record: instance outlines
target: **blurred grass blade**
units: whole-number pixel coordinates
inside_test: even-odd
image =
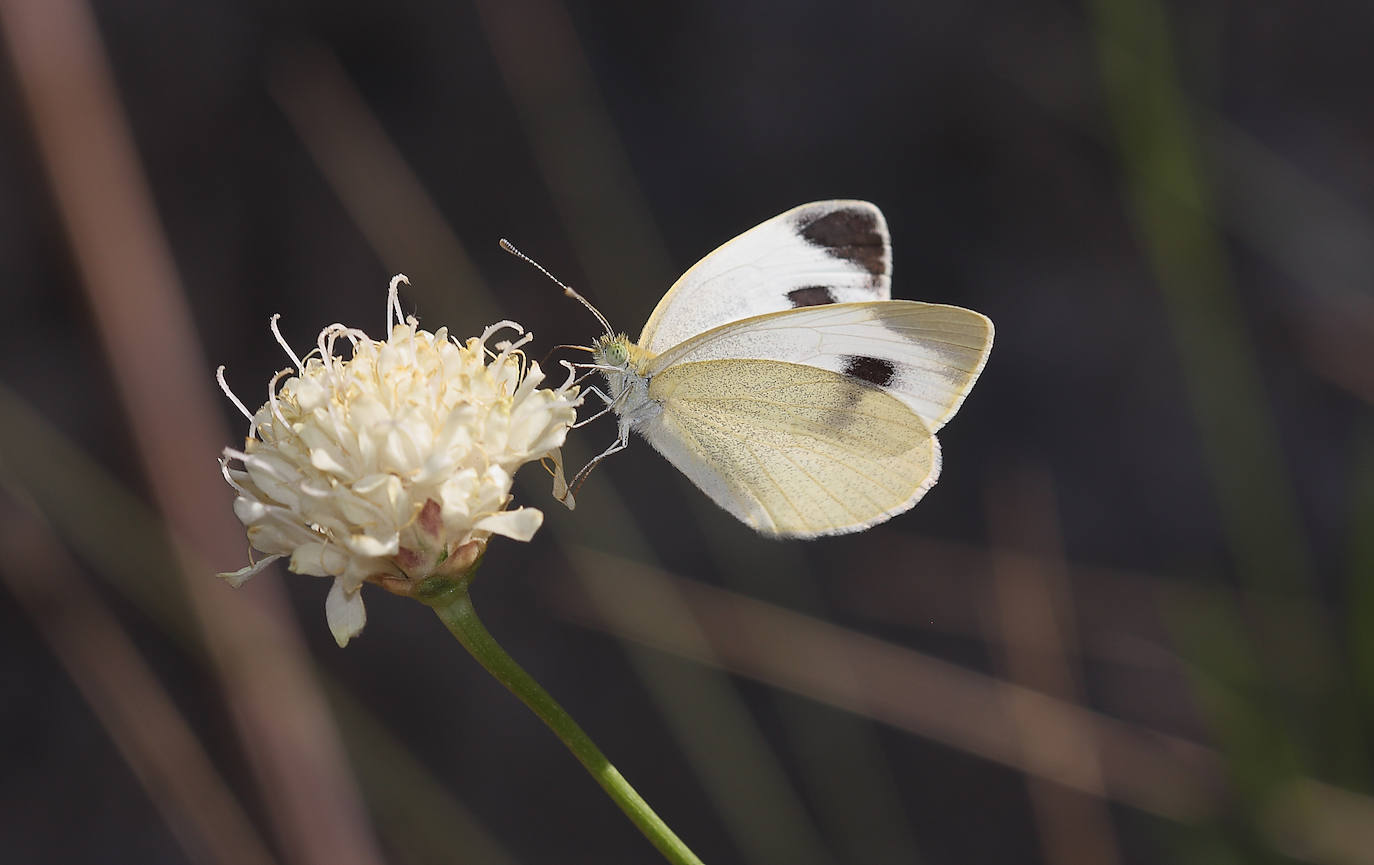
[[[148,794],[191,861],[208,865],[269,865],[276,861],[182,714],[119,623],[79,575],[79,565],[67,558],[56,540],[34,514],[26,513],[13,501],[0,496],[0,579],[18,598]]]
[[[1374,453],[1374,424],[1366,417],[1359,438],[1351,478],[1352,498],[1349,523],[1347,590],[1349,594],[1349,607],[1346,630],[1349,640],[1352,672],[1359,711],[1366,729],[1374,729],[1374,529]]]
[[[1097,46],[1109,110],[1114,120],[1133,220],[1165,302],[1217,494],[1221,517],[1238,573],[1246,580],[1280,593],[1300,594],[1310,589],[1311,565],[1293,503],[1293,491],[1259,374],[1257,360],[1216,229],[1215,215],[1190,120],[1175,77],[1168,25],[1162,7],[1154,0],[1092,0]]]
[[[989,630],[1004,636],[989,641],[1003,645],[1002,663],[1011,682],[1075,705],[1081,703],[1082,673],[1072,596],[1061,551],[1057,507],[1047,469],[997,473],[988,485],[989,534],[995,550],[1028,550],[1039,554],[1037,558],[993,554],[993,609],[987,616]],[[1110,813],[1100,800],[1029,774],[1025,777],[1046,863],[1053,865],[1116,865],[1122,861]],[[1058,730],[1057,734],[1079,742],[1086,772],[1101,785],[1101,756],[1090,726]],[[1012,718],[1026,741],[1043,732]],[[1066,720],[1082,721],[1081,715]]]
[[[808,814],[758,726],[727,678],[714,669],[686,667],[627,643],[625,649],[630,662],[692,766],[733,839],[750,862],[824,863],[829,858]],[[463,247],[436,207],[404,204],[401,198],[369,188],[394,181],[409,189],[413,175],[336,62],[324,59],[313,46],[298,58],[280,58],[274,69],[274,93],[313,152],[320,151],[321,169],[351,213],[376,206],[368,220],[406,224],[412,237],[435,239],[443,247]],[[600,544],[635,558],[652,561],[656,556],[628,507],[607,484],[589,486],[579,498],[578,514],[598,514],[596,520],[549,519],[544,525],[564,546],[575,541]],[[476,281],[470,293],[479,308],[497,311],[500,307],[482,281]],[[547,477],[523,474],[517,482],[536,495],[547,496]],[[405,246],[424,261],[439,260],[445,256]],[[385,236],[361,223],[370,241],[385,243]],[[522,19],[527,32],[549,32],[530,19]],[[667,585],[659,600],[672,604],[675,588]],[[648,248],[621,250],[632,256],[649,254]],[[599,239],[619,248],[624,237]],[[568,48],[555,48],[545,57],[566,55]],[[620,766],[633,782],[633,766]],[[573,575],[584,580],[591,577],[577,568]],[[577,448],[575,443],[568,448],[571,462]],[[590,215],[576,224],[596,223]],[[622,211],[619,219],[636,219]],[[551,74],[573,74],[558,68]],[[511,15],[503,6],[496,14]]]
[[[892,767],[887,743],[882,740],[878,727],[867,719],[774,689],[772,699],[789,748],[797,756],[796,771],[813,806],[818,825],[835,846],[838,860],[848,863],[922,862],[911,816],[904,810],[900,781]],[[733,519],[705,497],[693,492],[688,499],[705,532],[712,570],[723,587],[823,619],[833,618],[832,604],[817,575],[817,559],[805,544],[730,543],[715,528]],[[884,574],[891,575],[891,544],[895,533],[871,534],[862,548],[884,564],[879,566]],[[846,591],[840,594],[848,598],[849,573],[844,575]]]
[[[348,79],[337,58],[321,44],[305,43],[278,50],[266,71],[268,89],[347,212],[390,273],[406,273],[410,279],[407,295],[423,300],[421,318],[467,332],[505,317],[490,297],[463,243],[447,226],[436,203]]]
[[[289,861],[325,865],[380,862],[367,817],[325,703],[314,682],[280,586],[269,581],[249,592],[231,592],[208,572],[193,569],[190,548],[227,570],[242,562],[245,536],[226,506],[227,497],[212,460],[230,437],[217,421],[221,409],[135,147],[93,15],[83,0],[0,1],[0,20],[51,185],[141,461],[161,512],[185,542],[182,573],[242,745],[248,754],[281,847]]]
[[[32,499],[52,524],[55,532],[84,559],[99,566],[98,576],[122,595],[184,650],[208,666],[209,660],[199,634],[177,598],[176,560],[169,547],[178,544],[153,512],[4,385],[0,386],[0,480],[14,492]],[[425,863],[449,862],[470,855],[475,862],[511,865],[513,858],[412,754],[405,749],[367,709],[325,673],[315,674],[328,697],[373,812],[378,815],[390,846],[402,862]],[[191,570],[206,574],[212,569],[187,549]]]
[[[613,320],[620,320],[626,294],[611,289],[623,286],[668,286],[680,268],[674,267],[631,164],[628,153],[600,91],[566,7],[556,0],[479,0],[476,4],[488,39],[562,221],[572,240],[594,294]],[[897,802],[894,787],[882,769],[878,746],[867,729],[838,717],[827,718],[784,700],[779,707],[792,744],[803,749],[803,772],[815,799],[832,803],[821,810],[837,842],[884,849],[884,856],[903,849],[914,860],[915,848]],[[709,528],[714,523],[707,521],[706,537],[722,573],[731,579],[741,569],[731,564],[741,552]],[[738,782],[721,787],[717,795],[733,795],[735,814],[753,798],[741,800]],[[662,699],[688,706],[699,706],[699,700],[675,698],[673,689],[663,689]],[[799,835],[795,855],[820,848],[818,839],[803,845]],[[682,490],[689,485],[671,471],[664,482]],[[839,803],[836,791],[845,784],[857,791]],[[728,818],[744,827],[758,821],[741,816]],[[806,570],[792,574],[800,584],[808,579]],[[737,726],[742,735],[756,735],[741,724]],[[791,834],[811,830],[801,822]],[[721,708],[744,720],[738,710]]]
[[[1216,217],[1192,120],[1178,82],[1168,14],[1157,0],[1093,0],[1091,5],[1107,104],[1115,126],[1132,216],[1169,314],[1238,579],[1269,594],[1300,599],[1315,588],[1308,544],[1298,517],[1295,493],[1262,383],[1259,364],[1216,226]],[[1210,620],[1201,608],[1176,608],[1184,654],[1196,665],[1194,680],[1225,747],[1242,806],[1253,819],[1275,786],[1303,772],[1362,774],[1369,767],[1365,734],[1350,723],[1351,714],[1338,653],[1325,633],[1303,650],[1316,655],[1332,686],[1311,696],[1316,712],[1286,700],[1274,678],[1286,669],[1291,648],[1245,631],[1234,610],[1216,607]]]
[[[1299,780],[1282,790],[1271,803],[1267,828],[1276,847],[1294,858],[1326,865],[1374,865],[1374,797],[1310,780]]]
[[[475,0],[484,31],[526,131],[526,135],[565,228],[569,233],[592,289],[591,295],[614,322],[621,295],[607,292],[610,286],[667,286],[675,276],[652,210],[642,194],[623,143],[602,99],[566,9],[556,0]]]
[[[1023,687],[1012,685],[844,628],[691,581],[671,578],[654,570],[583,548],[575,551],[582,569],[597,585],[598,605],[570,586],[550,584],[543,589],[561,612],[577,620],[670,653],[720,665],[735,672],[1082,791],[1174,819],[1193,820],[1216,812],[1222,781],[1215,753],[1191,742],[1138,729]],[[678,610],[659,604],[658,590],[644,587],[670,581],[691,612],[685,628]],[[1079,740],[1066,738],[1062,730],[1088,730],[1096,739],[1101,762],[1086,762]],[[1011,723],[1012,716],[1032,730],[1028,735]]]

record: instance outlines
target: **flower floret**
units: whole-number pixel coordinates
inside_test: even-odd
[[[341,646],[362,629],[366,618],[359,588],[370,581],[402,593],[446,566],[475,562],[491,534],[529,541],[542,522],[543,514],[533,507],[510,508],[512,476],[524,463],[551,458],[554,464],[581,399],[571,379],[558,388],[541,388],[545,375],[520,349],[532,338],[515,322],[502,321],[463,343],[450,338],[446,329],[423,331],[414,317],[402,317],[397,289],[404,276],[393,278],[388,300],[388,339],[376,342],[358,330],[335,324],[321,330],[315,349],[302,360],[282,339],[274,315],[270,328],[294,364],[271,378],[267,401],[251,415],[219,375],[221,386],[251,422],[243,450],[226,449],[221,460],[224,477],[236,491],[235,514],[247,529],[251,547],[267,557],[223,577],[237,586],[278,558],[288,557],[290,571],[335,579],[325,606],[330,628]],[[518,336],[487,345],[495,335],[508,329]]]

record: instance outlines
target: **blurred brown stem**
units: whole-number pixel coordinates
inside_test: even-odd
[[[180,550],[184,580],[235,722],[288,859],[303,863],[372,863],[380,860],[362,802],[279,585],[260,580],[249,589],[233,592],[192,564],[205,559],[227,568],[245,557],[245,543],[213,459],[230,436],[216,420],[221,410],[139,160],[91,9],[81,0],[5,1],[0,3],[0,21],[37,142],[115,380],[155,499],[177,538],[190,546]]]

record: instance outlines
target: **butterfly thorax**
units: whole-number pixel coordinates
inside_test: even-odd
[[[646,411],[652,409],[648,393],[649,381],[646,373],[654,355],[636,344],[626,334],[608,335],[598,338],[592,347],[594,361],[607,382],[609,396],[614,400],[614,412],[623,418],[638,420]]]

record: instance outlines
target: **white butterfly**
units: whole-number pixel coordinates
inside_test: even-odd
[[[574,478],[573,491],[600,460],[628,445],[630,431],[636,431],[719,505],[763,534],[803,538],[863,530],[911,508],[936,482],[942,462],[935,433],[955,414],[985,365],[993,340],[993,322],[979,313],[959,307],[890,299],[891,250],[885,219],[877,207],[867,202],[835,200],[801,205],[759,225],[711,252],[678,280],[657,305],[636,342],[615,333],[589,302],[607,332],[590,347],[610,395],[592,389],[618,417],[618,439]]]

